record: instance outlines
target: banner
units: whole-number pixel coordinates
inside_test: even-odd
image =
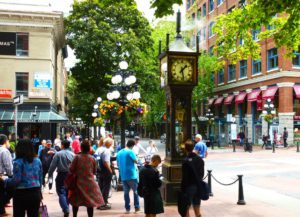
[[[0,55],[11,55],[15,56],[16,54],[16,33],[8,32],[0,32]]]

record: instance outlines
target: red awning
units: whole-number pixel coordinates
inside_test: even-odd
[[[297,99],[300,99],[300,85],[296,85],[295,84],[294,89],[296,96]]]
[[[213,103],[215,99],[213,98],[212,98],[208,100],[208,106],[211,106]]]
[[[221,97],[217,98],[217,99],[214,104],[215,105],[217,106],[222,104],[222,102],[224,98],[225,97]]]
[[[246,92],[244,92],[240,93],[240,94],[236,96],[235,101],[236,104],[240,104],[243,103],[245,98],[247,94]]]
[[[248,102],[253,102],[257,101],[258,98],[261,92],[260,88],[259,90],[254,90],[250,93],[248,93],[248,99],[247,97]]]
[[[234,96],[235,95],[230,95],[226,97],[224,101],[225,106],[226,105],[230,105],[232,103]]]
[[[264,91],[262,95],[262,99],[265,100],[269,99],[273,100],[278,89],[278,87],[276,86],[272,87],[270,87],[266,90]]]

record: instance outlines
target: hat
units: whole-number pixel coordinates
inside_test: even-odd
[[[140,137],[139,136],[135,136],[134,139],[136,140],[140,140]]]
[[[51,144],[52,146],[52,141],[51,140],[47,140],[46,143],[47,144]]]

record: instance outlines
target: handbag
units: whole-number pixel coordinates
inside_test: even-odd
[[[77,175],[74,173],[69,171],[69,172],[66,177],[64,181],[64,186],[69,190],[74,190],[76,188],[77,180]],[[75,166],[73,167],[76,167],[77,163],[77,157],[76,156],[74,160],[75,162],[74,161]]]
[[[41,206],[40,204],[39,210],[38,217],[49,217],[47,209],[47,206],[43,204],[42,200],[41,202]]]

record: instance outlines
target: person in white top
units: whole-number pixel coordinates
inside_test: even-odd
[[[140,149],[145,153],[143,154],[147,154],[147,152],[142,146],[140,143],[140,138],[137,136],[135,136],[134,141],[135,139],[135,144],[132,150],[133,150],[133,151],[138,157],[140,150]]]
[[[61,148],[61,142],[60,135],[57,135],[56,139],[54,141],[54,147],[57,147],[55,146],[59,147],[60,150]]]
[[[150,140],[149,143],[149,145],[146,149],[147,155],[151,155],[152,157],[156,152],[157,154],[158,150],[154,141],[152,140]]]

